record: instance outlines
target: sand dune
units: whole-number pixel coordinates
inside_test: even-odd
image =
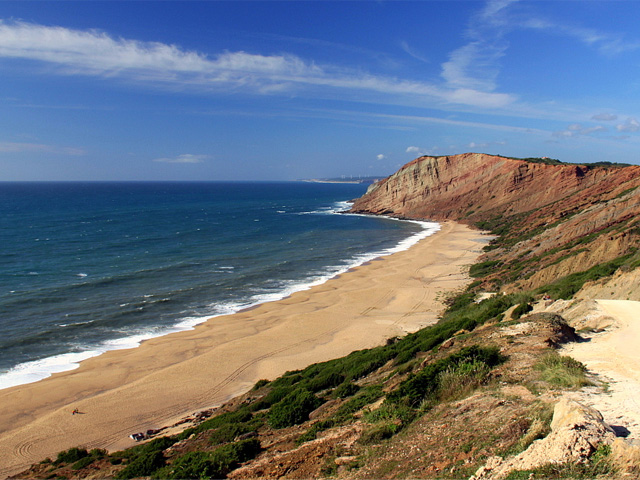
[[[213,319],[191,330],[149,340],[136,349],[113,351],[85,361],[74,371],[61,373],[39,382],[0,391],[0,476],[6,476],[71,446],[116,450],[133,445],[128,434],[170,424],[193,412],[217,405],[248,389],[260,378],[271,379],[287,371],[348,354],[352,351],[382,344],[387,338],[410,332],[435,322],[442,307],[442,295],[467,283],[466,267],[476,260],[487,237],[463,225],[443,223],[441,231],[405,251],[373,261],[307,291],[299,292],[285,299],[232,315]],[[81,415],[70,415],[74,408],[79,408]]]

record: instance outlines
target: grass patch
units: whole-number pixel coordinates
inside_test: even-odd
[[[387,402],[407,405],[413,408],[417,407],[425,400],[435,400],[442,398],[455,397],[472,384],[478,385],[485,378],[491,368],[506,360],[495,347],[486,348],[473,346],[463,348],[458,352],[428,365],[416,374],[410,375],[408,379],[401,383],[397,389],[387,395]],[[456,387],[453,383],[454,378],[463,383],[461,387]]]
[[[539,362],[535,365],[536,370],[540,371],[542,380],[553,385],[565,388],[575,389],[592,384],[592,382],[586,378],[586,367],[580,362],[568,356],[562,356],[555,352],[550,352],[542,357]]]

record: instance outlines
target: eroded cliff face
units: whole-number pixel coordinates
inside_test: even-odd
[[[631,252],[640,247],[640,167],[611,168],[575,165],[550,165],[481,154],[469,153],[455,156],[421,157],[404,166],[395,174],[371,187],[368,192],[354,203],[352,211],[360,213],[384,214],[401,217],[440,220],[453,220],[497,231],[503,226],[509,225],[511,236],[494,245],[484,259],[500,261],[490,279],[506,291],[532,289],[566,275],[587,269]]]

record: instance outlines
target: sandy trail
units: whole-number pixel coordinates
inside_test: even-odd
[[[466,267],[475,262],[487,237],[462,225],[444,222],[439,232],[404,251],[373,261],[309,290],[296,293],[287,298],[232,315],[215,318],[188,331],[148,340],[138,348],[108,352],[83,362],[77,370],[60,373],[42,381],[0,391],[0,478],[23,469],[35,462],[74,446],[118,450],[132,445],[129,434],[172,424],[187,415],[219,404],[248,389],[260,378],[272,379],[287,371],[346,355],[352,351],[382,344],[387,338],[413,331],[435,322],[443,306],[440,300],[442,293],[459,288],[467,283]],[[70,415],[77,407],[83,414]]]
[[[602,413],[606,422],[610,424],[620,436],[625,436],[634,443],[640,442],[640,302],[625,300],[596,300],[602,309],[615,320],[614,324],[603,332],[590,335],[588,342],[565,345],[560,353],[569,355],[585,364],[591,372],[608,385],[607,393],[601,393],[599,389],[587,388],[573,394],[578,401],[594,407]]]

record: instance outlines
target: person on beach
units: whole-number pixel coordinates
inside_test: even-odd
[[[72,411],[72,415],[78,414],[79,412],[78,408],[76,408]]]

